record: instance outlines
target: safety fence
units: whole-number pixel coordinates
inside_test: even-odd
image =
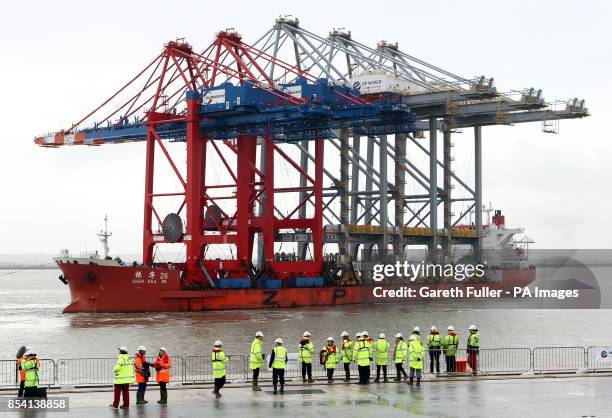
[[[439,350],[433,351],[425,349],[423,357],[423,374],[460,375],[473,372],[472,366],[481,374],[521,374],[531,372],[538,374],[549,373],[574,373],[578,371],[601,372],[612,372],[612,352],[610,347],[593,346],[587,347],[488,348],[472,352],[463,348],[452,351]],[[39,376],[40,386],[66,386],[111,385],[114,377],[113,368],[117,358],[75,358],[71,359],[40,359]],[[207,383],[213,381],[211,357],[205,356],[172,356],[171,382],[182,384]],[[226,366],[226,375],[229,381],[248,381],[253,376],[249,366],[249,356],[228,354],[229,360]],[[15,360],[0,360],[0,387],[13,387],[19,385],[19,374]],[[302,368],[295,353],[289,353],[285,376],[289,380],[302,378]],[[315,352],[312,367],[312,374],[314,379],[326,379],[326,371]],[[387,368],[387,376],[390,380],[396,377],[396,369],[392,351],[390,350]],[[339,360],[334,375],[335,380],[344,378],[344,368],[340,351],[337,356]],[[266,355],[264,367],[260,369],[260,380],[270,379],[272,374],[267,365],[268,359]],[[351,376],[355,377],[357,373],[357,365],[351,362],[350,367]],[[376,354],[372,363],[372,376],[376,376]],[[151,382],[155,382],[155,371],[152,370]],[[404,366],[408,370],[408,360]]]

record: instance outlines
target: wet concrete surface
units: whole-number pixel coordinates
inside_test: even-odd
[[[147,394],[148,405],[135,405],[135,392],[131,392],[132,404],[128,410],[113,410],[108,406],[112,399],[112,393],[108,391],[50,394],[50,396],[69,396],[71,409],[67,412],[24,411],[0,413],[0,416],[62,417],[96,418],[101,417],[209,417],[319,417],[329,416],[372,417],[401,416],[450,417],[547,417],[598,417],[611,416],[612,394],[612,376],[558,377],[519,379],[467,379],[459,381],[425,381],[421,387],[411,387],[404,383],[371,384],[366,386],[340,384],[328,385],[324,384],[287,386],[285,395],[274,395],[270,386],[266,385],[261,392],[252,392],[249,386],[232,387],[230,383],[222,390],[223,398],[216,400],[209,387],[170,389],[168,405],[157,405],[158,393],[154,387]]]

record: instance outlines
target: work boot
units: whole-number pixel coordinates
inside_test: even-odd
[[[281,385],[280,392],[281,395],[285,394],[284,393],[284,387],[285,386]]]
[[[221,398],[222,395],[219,393],[219,389],[216,389],[213,391],[215,395],[216,400],[217,399]]]
[[[342,380],[344,381],[342,382],[350,382],[350,378],[346,378]]]
[[[421,378],[419,377],[417,377],[416,386],[420,386]]]
[[[273,394],[275,394],[276,396],[277,392],[277,387],[278,386],[274,385],[273,390]]]
[[[160,391],[160,400],[157,401],[158,404],[167,404],[167,390],[162,390],[164,391]]]
[[[305,378],[303,378],[303,383],[306,383],[307,381],[307,379]]]
[[[376,377],[374,380],[375,383],[378,383],[380,381],[379,377]]]
[[[253,381],[252,386],[252,390],[255,391],[261,391],[262,389],[258,386],[258,382],[257,381]]]
[[[137,392],[136,396],[137,398],[136,404],[144,404],[143,395],[145,395],[141,392]]]
[[[383,381],[384,383],[388,383],[388,380],[386,376]]]
[[[309,380],[308,378],[308,383],[313,383],[316,381],[314,379],[310,378]]]
[[[413,385],[413,377],[410,377],[408,383],[408,385]]]

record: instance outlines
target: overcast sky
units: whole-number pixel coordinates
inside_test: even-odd
[[[610,2],[587,1],[523,1],[503,2],[479,1],[437,1],[425,2],[395,1],[221,2],[188,1],[141,1],[70,2],[24,1],[5,4],[0,15],[0,97],[0,156],[0,253],[57,253],[61,247],[78,251],[97,247],[95,234],[105,213],[110,213],[114,235],[112,245],[114,253],[141,252],[144,144],[54,149],[37,148],[31,140],[37,135],[65,127],[92,108],[159,52],[164,42],[183,36],[199,49],[210,43],[216,31],[234,26],[249,43],[267,30],[279,14],[299,16],[302,26],[323,36],[335,26],[350,29],[355,39],[370,46],[383,39],[399,42],[401,50],[467,77],[483,74],[494,77],[499,90],[541,88],[546,99],[584,98],[593,116],[583,120],[561,121],[559,135],[543,134],[539,123],[521,126],[484,128],[484,200],[506,211],[508,225],[525,227],[539,248],[611,248],[612,216],[612,146],[609,126],[612,109]],[[457,160],[457,172],[470,172],[474,167]],[[456,141],[472,144],[466,131]]]

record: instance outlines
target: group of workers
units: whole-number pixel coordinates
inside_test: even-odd
[[[387,369],[391,347],[383,332],[375,342],[366,331],[356,333],[355,341],[351,340],[349,333],[344,330],[341,335],[341,343],[338,347],[330,336],[319,353],[319,363],[325,367],[328,383],[332,383],[336,367],[341,362],[344,368],[344,382],[350,382],[350,364],[357,363],[360,384],[370,383],[371,363],[376,364],[376,375],[374,382],[382,381],[387,382]],[[154,362],[150,363],[146,358],[147,349],[140,345],[133,359],[129,356],[127,347],[121,346],[113,369],[114,399],[111,408],[129,409],[129,386],[137,382],[137,404],[146,404],[145,395],[147,384],[152,375],[151,369],[155,369],[160,391],[159,404],[166,404],[168,399],[167,385],[170,381],[172,362],[165,347],[161,347]],[[413,385],[416,376],[416,386],[420,386],[425,355],[425,350],[418,326],[413,329],[406,342],[401,333],[396,334],[392,355],[396,370],[395,381],[408,380],[408,385]],[[453,326],[448,326],[447,335],[442,338],[433,325],[426,339],[430,362],[430,373],[440,373],[440,357],[444,353],[447,372],[456,372],[456,354],[460,340]],[[36,351],[27,347],[24,354],[17,360],[20,376],[19,397],[38,397],[38,376],[40,365]],[[285,372],[288,361],[288,351],[281,338],[277,338],[268,360],[268,368],[272,369],[273,394],[277,395],[280,383],[280,394],[284,394]],[[226,381],[226,368],[229,358],[223,351],[223,343],[217,339],[211,351],[212,372],[214,380],[213,393],[217,399],[222,396],[220,392]],[[315,351],[310,332],[305,331],[298,345],[298,355],[303,383],[313,383],[312,367],[315,357]],[[249,366],[252,371],[252,391],[261,391],[259,384],[260,369],[264,366],[263,332],[257,331],[250,350]],[[471,324],[467,341],[467,363],[473,374],[477,374],[477,361],[481,337],[476,326]],[[407,360],[409,368],[409,375],[403,367]],[[122,397],[124,403],[119,406]]]
[[[383,382],[387,382],[387,369],[391,344],[387,341],[385,333],[381,333],[376,341],[365,331],[357,333],[355,341],[351,340],[349,333],[342,331],[340,349],[335,343],[333,337],[329,337],[319,353],[319,360],[326,370],[328,383],[332,383],[335,370],[340,361],[344,364],[345,382],[350,381],[350,363],[357,363],[360,384],[368,384],[370,380],[371,364],[374,360],[376,367],[376,382],[381,382],[381,370]],[[401,333],[396,334],[392,357],[396,368],[396,381],[407,380],[409,385],[413,385],[416,376],[416,386],[420,386],[424,364],[425,350],[420,333],[420,328],[416,326],[406,341]],[[453,326],[447,326],[448,334],[442,338],[439,333],[436,326],[432,326],[426,342],[430,360],[430,373],[440,373],[440,357],[444,353],[447,372],[456,372],[456,355],[460,340]],[[280,394],[284,393],[284,374],[288,359],[286,349],[281,338],[277,338],[267,366],[272,368],[273,386],[273,393],[277,395],[280,382]],[[312,366],[315,356],[315,351],[310,331],[305,331],[298,345],[298,360],[301,365],[302,383],[313,383]],[[264,334],[258,330],[251,345],[249,364],[252,371],[252,388],[255,392],[261,390],[258,384],[260,370],[264,365],[263,342]],[[470,325],[467,343],[468,363],[473,375],[477,375],[477,360],[480,343],[480,336],[476,325]],[[404,364],[408,360],[409,375],[404,368]]]

